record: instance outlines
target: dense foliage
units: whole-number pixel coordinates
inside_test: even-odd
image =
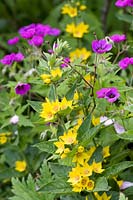
[[[133,65],[133,47],[132,43],[133,35],[133,0],[101,1],[51,1],[32,1],[32,7],[30,1],[17,0],[8,1],[2,0],[0,3],[0,10],[4,17],[0,19],[0,28],[2,32],[0,39],[0,66],[1,70],[0,77],[0,109],[1,113],[0,118],[0,200],[6,200],[6,199],[17,200],[124,200],[133,198],[133,155],[132,151],[133,131],[133,81],[133,73],[132,69]],[[12,28],[8,26],[11,24]]]

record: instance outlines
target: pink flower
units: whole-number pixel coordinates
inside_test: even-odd
[[[26,94],[27,94],[27,93],[30,89],[31,88],[30,84],[26,83],[20,83],[16,85],[15,90],[16,94],[18,94],[22,96]]]
[[[62,68],[67,67],[68,67],[70,62],[70,58],[69,57],[65,57],[63,60],[63,63],[61,65]]]
[[[121,34],[115,34],[111,36],[110,35],[110,39],[114,41],[112,42],[119,43],[126,40],[126,35],[125,34],[119,35]]]
[[[14,45],[18,43],[19,41],[19,37],[15,37],[10,39],[9,39],[7,43],[9,44],[7,45]]]
[[[112,44],[107,41],[105,40],[107,39],[103,39],[99,40],[96,40],[92,41],[92,48],[95,53],[100,54],[110,51],[112,48]]]
[[[96,93],[98,98],[103,98],[107,99],[108,102],[112,103],[116,101],[119,97],[120,95],[117,89],[118,88],[111,87],[113,88],[103,88],[97,91]]]
[[[17,115],[15,115],[10,119],[10,123],[13,124],[17,124],[19,121],[19,116]]]
[[[16,53],[14,59],[16,62],[20,62],[24,60],[24,56],[21,52],[17,52],[19,53]]]
[[[124,70],[125,69],[131,64],[133,64],[133,58],[126,57],[122,59],[121,59],[118,64],[120,68]]]
[[[35,36],[37,35],[33,36],[34,37],[30,40],[28,40],[28,43],[32,46],[41,46],[43,43],[43,37],[41,36]]]

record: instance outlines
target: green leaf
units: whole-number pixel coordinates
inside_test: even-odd
[[[67,100],[71,100],[73,98],[75,89],[76,87],[76,83],[73,84],[73,85],[68,92],[67,91],[66,98]]]
[[[37,181],[37,184],[40,188],[46,185],[51,182],[52,182],[53,178],[52,180],[52,176],[47,163],[46,160],[45,160],[42,165],[40,169],[40,173],[39,178]]]
[[[106,177],[99,177],[96,182],[96,183],[95,187],[93,191],[95,192],[102,191],[109,191],[110,187],[109,189],[108,183]]]
[[[52,172],[58,177],[63,177],[61,178],[66,177],[68,176],[68,173],[71,169],[71,167],[66,166],[57,164],[55,163],[51,163],[50,161],[49,165]]]
[[[40,113],[42,109],[42,102],[34,101],[27,100],[28,103],[35,111]]]
[[[94,127],[89,130],[86,132],[84,134],[80,140],[81,141],[80,144],[81,145],[85,147],[89,144],[91,140],[95,137],[98,132],[99,132],[101,125]]]
[[[13,178],[12,179],[13,188],[12,191],[15,195],[15,196],[10,198],[10,200],[23,200],[21,199],[26,200],[42,200],[41,196],[39,196],[35,189],[36,189],[36,187],[33,179],[31,175],[29,175],[27,181],[25,182],[23,178],[22,181],[22,182],[17,179]]]
[[[67,181],[67,178],[63,177],[65,178],[56,178],[53,182],[46,185],[42,188],[41,189],[40,191],[46,192],[54,194],[66,194],[70,193],[68,194],[72,193],[72,190],[70,185]]]
[[[118,134],[117,136],[122,139],[126,140],[133,141],[133,130],[128,130],[130,131],[126,131],[126,132],[122,134]]]
[[[34,127],[33,123],[28,119],[27,118],[26,116],[21,116],[23,115],[19,116],[19,120],[18,124],[21,126],[28,127]]]
[[[80,140],[83,136],[84,138],[84,135],[87,131],[88,133],[89,128],[90,130],[91,124],[91,115],[89,114],[86,118],[81,125],[78,130],[78,140]]]
[[[130,106],[125,106],[124,109],[130,112],[133,112],[133,105],[128,105]]]
[[[121,191],[120,193],[119,200],[126,200],[127,199],[123,193]]]
[[[43,152],[54,153],[55,151],[55,147],[53,143],[53,141],[43,141],[45,142],[41,142],[37,144],[33,145],[33,147],[35,147],[39,148],[41,152]]]
[[[55,101],[56,99],[56,90],[54,85],[52,84],[51,83],[48,99],[49,97],[50,101]]]
[[[116,15],[118,19],[123,21],[126,22],[130,23],[130,25],[133,21],[133,20],[132,16],[128,14],[119,13],[117,14]]]
[[[116,175],[122,171],[128,168],[133,167],[133,161],[123,161],[125,162],[121,162],[117,164],[115,164],[108,168],[103,172],[104,176],[106,176],[107,177]]]

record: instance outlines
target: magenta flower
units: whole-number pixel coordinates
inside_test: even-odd
[[[120,68],[124,70],[125,69],[132,63],[132,59],[128,57],[124,57],[126,58],[121,59],[118,64]]]
[[[108,90],[108,88],[103,88],[99,90],[96,92],[98,98],[104,98],[106,93]]]
[[[113,88],[103,88],[97,91],[96,93],[98,98],[103,98],[107,99],[108,102],[112,103],[116,101],[119,97],[120,95],[117,89],[118,88],[111,87]]]
[[[32,46],[41,46],[43,43],[43,38],[44,37],[40,36],[34,35],[36,36],[32,36],[34,37],[30,40],[28,40],[28,43]]]
[[[43,37],[49,34],[49,33],[51,29],[50,25],[38,24],[40,23],[36,24],[35,30],[35,34],[38,36],[42,36]]]
[[[16,94],[23,96],[23,95],[27,94],[27,93],[30,89],[31,88],[30,84],[24,83],[20,83],[16,85],[15,90]]]
[[[120,7],[127,7],[130,6],[128,7],[133,7],[133,0],[117,0],[115,4],[115,6]]]
[[[19,52],[15,54],[14,61],[19,62],[23,61],[24,59],[24,55],[20,52]]]
[[[54,36],[59,36],[61,32],[58,28],[51,28],[49,32],[49,35]]]
[[[68,67],[70,62],[70,58],[69,57],[65,57],[63,60],[63,63],[61,65],[62,68],[67,67]]]
[[[35,33],[35,24],[31,24],[26,26],[25,26],[19,29],[19,31],[18,31],[21,37],[25,39],[29,39],[33,37]]]
[[[15,55],[15,53],[10,53],[12,54],[8,54],[3,57],[0,61],[3,65],[10,65],[8,66],[12,65],[15,60],[14,61]]]
[[[104,53],[111,50],[112,48],[112,44],[107,41],[105,40],[107,39],[102,39],[100,40],[96,40],[92,41],[92,48],[95,53],[100,54]]]
[[[19,41],[19,37],[16,37],[9,39],[7,43],[9,44],[7,45],[16,45]]]
[[[131,57],[130,60],[130,65],[133,65],[133,57]]]
[[[125,34],[119,35],[121,34],[115,34],[111,36],[110,35],[110,39],[114,41],[112,42],[119,43],[126,40],[126,35]]]

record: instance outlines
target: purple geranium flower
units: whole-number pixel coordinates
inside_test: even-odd
[[[35,26],[37,25],[33,24],[31,24],[26,26],[25,26],[19,29],[19,34],[20,34],[22,38],[27,39],[29,39],[33,37],[35,33]]]
[[[122,59],[121,59],[118,64],[121,69],[125,69],[130,65],[132,60],[129,60],[132,58],[126,57]]]
[[[96,40],[92,41],[92,48],[95,53],[100,54],[104,53],[111,50],[112,48],[112,44],[110,43],[105,39],[100,39],[102,40]]]
[[[23,61],[24,59],[24,55],[20,52],[19,52],[15,54],[14,61],[19,62]]]
[[[40,24],[36,24],[35,31],[35,33],[36,35],[44,37],[44,36],[48,35],[49,31],[50,33],[51,27],[48,25]]]
[[[133,65],[133,57],[131,57],[130,60],[130,65]]]
[[[30,89],[31,88],[30,84],[26,83],[20,83],[16,85],[15,90],[16,94],[18,94],[22,96],[26,94],[27,94],[27,93]]]
[[[112,42],[118,43],[126,40],[126,35],[125,34],[119,35],[121,34],[115,34],[111,36],[110,35],[110,39],[114,41]]]
[[[12,65],[15,60],[14,61],[15,55],[15,53],[10,53],[12,54],[8,54],[3,57],[0,61],[3,65]]]
[[[108,88],[103,88],[99,90],[96,92],[98,98],[104,98],[106,93],[108,90]]]
[[[58,28],[51,28],[49,32],[49,35],[54,36],[59,36],[61,32]]]
[[[115,6],[120,7],[127,7],[130,6],[128,7],[133,7],[133,0],[117,0],[115,4]]]
[[[10,39],[9,39],[7,43],[9,44],[7,45],[14,45],[18,43],[19,41],[19,37],[15,37]]]
[[[63,60],[63,63],[61,65],[62,68],[67,67],[68,67],[70,62],[70,58],[69,57],[65,57]]]
[[[96,93],[98,98],[103,98],[107,99],[108,102],[112,103],[116,101],[119,97],[120,95],[117,89],[118,88],[111,87],[113,88],[103,88],[97,91]]]
[[[32,36],[34,37],[30,40],[28,40],[28,43],[33,46],[41,46],[43,42],[43,38],[44,37],[40,36],[34,35],[36,36]]]

